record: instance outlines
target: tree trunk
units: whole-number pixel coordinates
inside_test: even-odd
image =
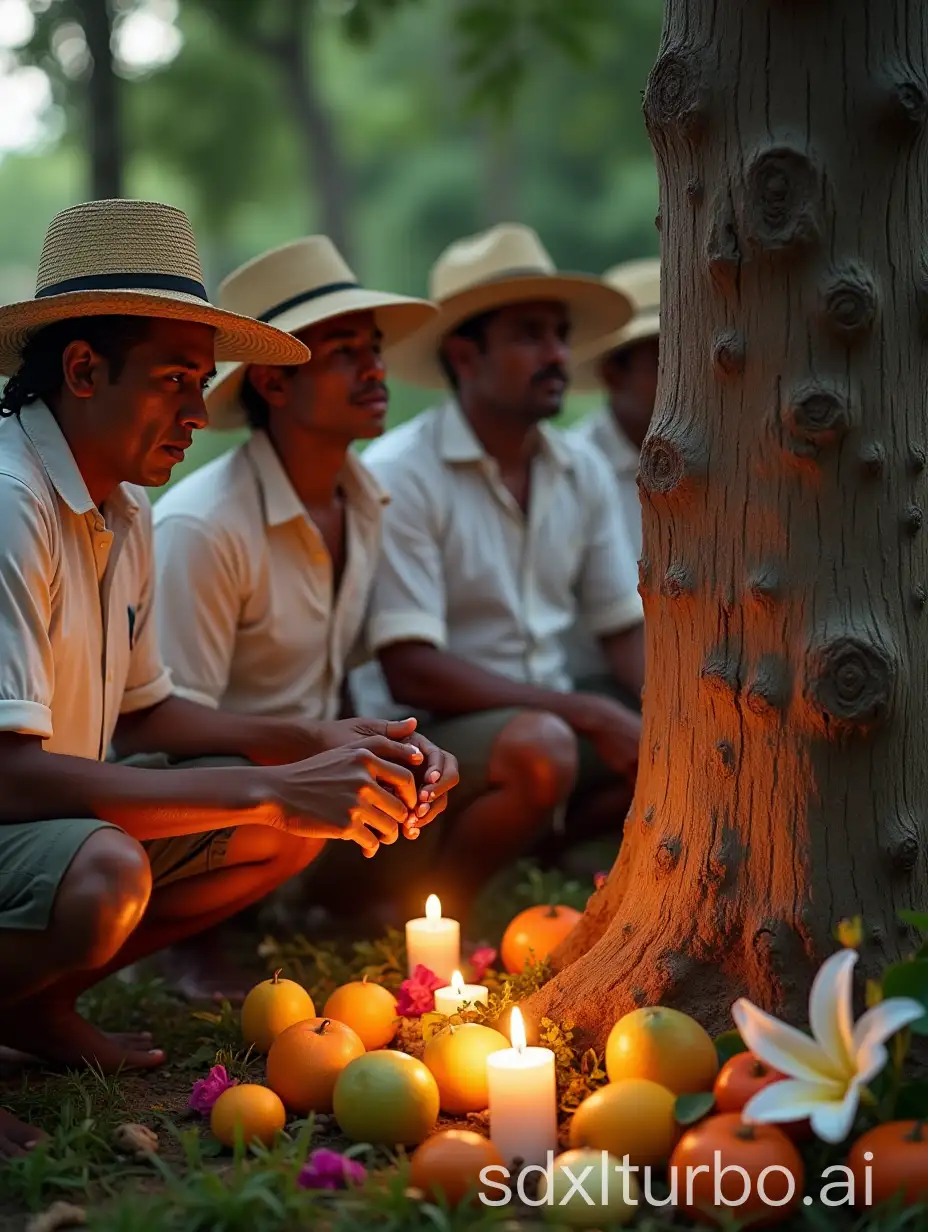
[[[869,973],[910,946],[898,910],[926,907],[928,790],[928,545],[922,514],[926,504],[928,275],[920,255],[928,203],[928,39],[921,0],[667,0],[661,48],[646,89],[644,111],[659,165],[662,227],[662,352],[657,409],[639,463],[644,535],[639,581],[646,612],[647,664],[640,771],[618,861],[573,934],[553,957],[559,974],[526,1005],[526,1013],[572,1019],[588,1042],[602,1044],[616,1018],[635,1007],[660,1002],[694,1014],[711,1032],[731,1027],[730,1006],[740,994],[801,1024],[813,970],[833,950],[838,919],[860,914],[870,931],[860,966]]]
[[[112,43],[113,30],[108,0],[78,0],[78,9],[92,63],[87,102],[91,160],[91,188],[94,199],[120,198],[123,194],[123,169],[124,165],[120,110],[119,83],[115,73]]]
[[[304,152],[305,171],[310,197],[318,193],[321,206],[321,226],[323,233],[329,236],[350,263],[352,259],[349,218],[351,192],[349,170],[342,157],[337,141],[332,118],[319,91],[312,59],[314,51],[312,36],[315,17],[315,0],[288,0],[287,38],[280,43],[278,56],[288,100],[297,125]]]

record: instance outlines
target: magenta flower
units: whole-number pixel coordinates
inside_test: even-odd
[[[594,874],[594,886],[596,890],[601,889],[607,882],[609,874],[603,870]]]
[[[486,946],[476,949],[471,956],[470,961],[473,972],[473,979],[479,984],[496,958],[497,952],[494,948]]]
[[[445,986],[445,982],[422,964],[418,964],[410,977],[401,984],[397,999],[397,1013],[405,1017],[417,1017],[434,1009],[434,990]]]
[[[238,1084],[238,1080],[230,1079],[224,1066],[219,1065],[212,1068],[206,1078],[195,1082],[188,1103],[188,1107],[198,1112],[205,1117],[209,1116],[213,1106],[221,1094],[230,1087]]]
[[[299,1173],[297,1183],[301,1188],[331,1190],[347,1188],[349,1184],[363,1184],[366,1178],[366,1169],[359,1163],[335,1151],[321,1148],[314,1151]]]

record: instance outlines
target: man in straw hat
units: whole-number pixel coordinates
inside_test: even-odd
[[[637,573],[614,484],[602,455],[551,427],[567,387],[570,350],[628,322],[632,309],[626,297],[593,277],[559,274],[536,234],[525,226],[503,225],[449,246],[432,269],[430,298],[439,305],[439,315],[387,354],[392,376],[432,388],[451,387],[451,397],[371,446],[364,459],[392,496],[385,513],[383,550],[371,607],[368,642],[378,655],[393,699],[423,715],[423,729],[459,759],[461,779],[438,880],[452,910],[460,910],[487,877],[486,850],[506,843],[511,858],[524,851],[571,796],[591,825],[626,804],[637,761],[643,644]],[[577,691],[565,668],[561,638],[580,611],[597,631],[614,674],[610,694]]]
[[[353,710],[344,688],[350,659],[356,651],[378,556],[385,494],[352,451],[353,442],[375,438],[384,431],[388,400],[382,351],[428,321],[437,310],[426,301],[363,288],[328,237],[314,236],[281,246],[250,261],[227,277],[219,290],[219,305],[271,323],[301,339],[312,351],[309,363],[291,367],[242,363],[225,365],[205,398],[212,429],[250,428],[247,442],[186,477],[158,501],[154,516],[162,652],[181,696],[234,714],[331,721]],[[185,947],[188,978],[214,967],[207,951],[201,945]],[[454,758],[446,758],[433,791],[442,798],[458,777]],[[412,735],[415,719],[389,725],[395,740]],[[287,891],[299,898],[303,886],[293,881]],[[369,730],[381,733],[385,724],[375,719]]]
[[[212,925],[251,904],[308,864],[328,836],[356,842],[371,854],[413,819],[423,796],[411,771],[424,763],[421,748],[339,726],[228,715],[174,696],[158,651],[154,624],[150,507],[137,485],[162,486],[207,418],[202,395],[217,360],[300,365],[308,349],[285,331],[209,304],[189,223],[179,210],[146,201],[96,201],[66,210],[53,220],[45,238],[34,299],[0,309],[0,373],[11,377],[0,396],[0,512],[4,536],[0,568],[0,891],[0,1042],[63,1065],[95,1062],[103,1069],[157,1066],[165,1057],[146,1037],[108,1037],[77,1016],[73,1000],[101,977]],[[119,756],[155,753],[176,763],[215,754],[220,764],[154,770],[106,761],[111,744]],[[0,1123],[0,1150],[18,1150],[27,1131],[7,1119]]]
[[[653,414],[658,380],[659,338],[660,266],[658,259],[640,259],[617,265],[603,275],[604,282],[626,295],[634,306],[634,317],[623,327],[576,350],[572,367],[572,387],[581,391],[603,390],[606,404],[585,417],[572,431],[578,439],[592,444],[604,454],[616,479],[629,530],[631,547],[637,560],[641,553],[641,508],[637,482],[639,454]],[[587,675],[604,669],[600,648],[587,630],[578,625],[568,637],[569,659],[573,672]]]

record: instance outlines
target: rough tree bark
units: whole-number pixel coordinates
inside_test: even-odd
[[[77,9],[92,62],[87,92],[87,119],[91,160],[91,188],[93,197],[99,199],[120,198],[123,194],[123,173],[124,163],[119,86],[115,71],[112,45],[113,29],[108,0],[77,0]]]
[[[600,1043],[622,1012],[658,1002],[691,1012],[713,1031],[731,1027],[730,1003],[741,994],[797,1022],[805,1022],[810,975],[833,948],[837,920],[860,913],[873,931],[860,963],[864,971],[900,955],[911,941],[896,912],[928,906],[928,553],[925,390],[928,386],[928,273],[923,256],[928,197],[928,34],[921,0],[667,0],[661,47],[645,92],[644,114],[658,161],[661,197],[663,327],[658,402],[639,468],[645,534],[639,580],[646,611],[647,660],[641,767],[619,859],[574,933],[553,957],[558,975],[527,1004],[527,1013],[574,1019],[587,1041]]]

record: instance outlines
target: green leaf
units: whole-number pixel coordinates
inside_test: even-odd
[[[905,1083],[901,1088],[898,1095],[894,1111],[894,1118],[900,1120],[928,1118],[928,1079],[920,1079]]]
[[[926,1009],[926,1013],[909,1026],[909,1030],[918,1035],[928,1035],[928,959],[917,959],[889,965],[883,973],[882,986],[884,998],[897,997],[913,998],[921,1003]]]
[[[714,1042],[719,1059],[720,1066],[725,1064],[732,1057],[748,1050],[738,1030],[730,1030],[719,1035],[715,1038]]]
[[[928,912],[920,912],[904,910],[898,913],[899,919],[915,927],[924,932],[928,933]]]
[[[715,1107],[715,1098],[713,1092],[700,1092],[702,1093],[680,1095],[676,1098],[674,1108],[675,1119],[678,1124],[685,1125],[693,1124],[702,1119]]]

